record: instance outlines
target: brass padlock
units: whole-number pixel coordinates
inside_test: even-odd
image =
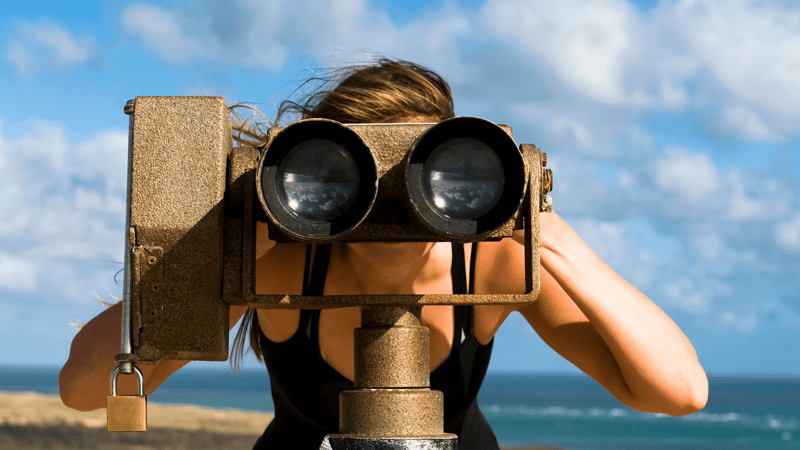
[[[138,396],[117,396],[116,382],[120,371],[120,367],[115,368],[111,376],[111,395],[107,397],[107,431],[112,432],[135,431],[146,431],[147,427],[146,406],[146,397],[144,394],[144,382],[142,372],[135,366],[132,367],[138,378]]]

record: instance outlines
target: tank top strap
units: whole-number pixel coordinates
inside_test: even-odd
[[[331,244],[307,244],[306,249],[306,258],[304,270],[303,285],[303,290],[302,294],[305,296],[319,296],[324,295],[324,291],[330,259],[331,251]],[[301,315],[300,322],[298,326],[298,332],[304,332],[315,353],[319,353],[319,331],[320,309],[312,309],[310,310],[302,310]]]
[[[304,271],[302,295],[307,296],[319,296],[324,295],[324,290],[328,267],[329,266],[331,251],[331,244],[307,244]]]
[[[452,243],[451,277],[452,281],[452,290],[453,294],[467,294],[467,276],[465,264],[465,252],[463,243]]]
[[[454,330],[453,351],[457,350],[461,343],[470,338],[474,338],[473,328],[474,320],[474,305],[454,305]],[[455,280],[460,279],[466,284],[466,273],[464,249],[462,243],[460,251],[453,243],[453,258],[451,270],[454,282],[453,292],[458,293],[457,288],[463,288],[463,286],[455,286],[463,282]],[[475,267],[478,244],[479,243],[475,242],[471,244],[471,253],[469,267],[469,281],[467,290],[464,293],[474,294]],[[457,277],[456,270],[462,274]]]
[[[478,242],[473,242],[471,245],[471,251],[469,269],[469,281],[468,294],[474,294],[475,288],[475,271],[478,249]]]

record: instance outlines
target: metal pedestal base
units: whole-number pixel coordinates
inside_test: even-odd
[[[360,438],[329,435],[325,437],[319,450],[458,450],[457,438],[442,438],[426,439],[424,438],[404,439]]]

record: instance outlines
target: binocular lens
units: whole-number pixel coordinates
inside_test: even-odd
[[[287,152],[277,169],[277,176],[282,182],[278,184],[279,193],[282,201],[292,213],[304,220],[317,223],[329,222],[340,216],[351,207],[357,198],[360,180],[358,167],[352,154],[339,143],[325,139],[310,139],[299,144]]]
[[[263,151],[257,177],[257,187],[261,204],[272,222],[278,227],[277,231],[307,242],[317,242],[338,238],[352,230],[362,222],[371,208],[377,193],[377,168],[373,156],[358,134],[338,122],[321,119],[306,119],[284,128],[273,137],[268,147]]]
[[[447,218],[459,220],[476,220],[488,214],[498,203],[503,193],[505,182],[505,174],[502,163],[496,153],[488,145],[476,139],[463,137],[446,140],[432,151],[422,170],[422,181],[426,200],[431,207]]]
[[[414,212],[424,225],[436,233],[448,237],[475,239],[490,234],[508,222],[518,210],[524,196],[526,177],[522,154],[509,134],[500,126],[486,120],[472,117],[456,117],[438,123],[421,135],[408,155],[405,174],[405,185]]]

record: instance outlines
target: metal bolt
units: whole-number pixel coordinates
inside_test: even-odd
[[[549,196],[543,195],[541,201],[540,212],[548,213],[552,212],[552,198]]]
[[[544,169],[542,175],[542,195],[552,192],[553,188],[553,175],[551,169]]]

